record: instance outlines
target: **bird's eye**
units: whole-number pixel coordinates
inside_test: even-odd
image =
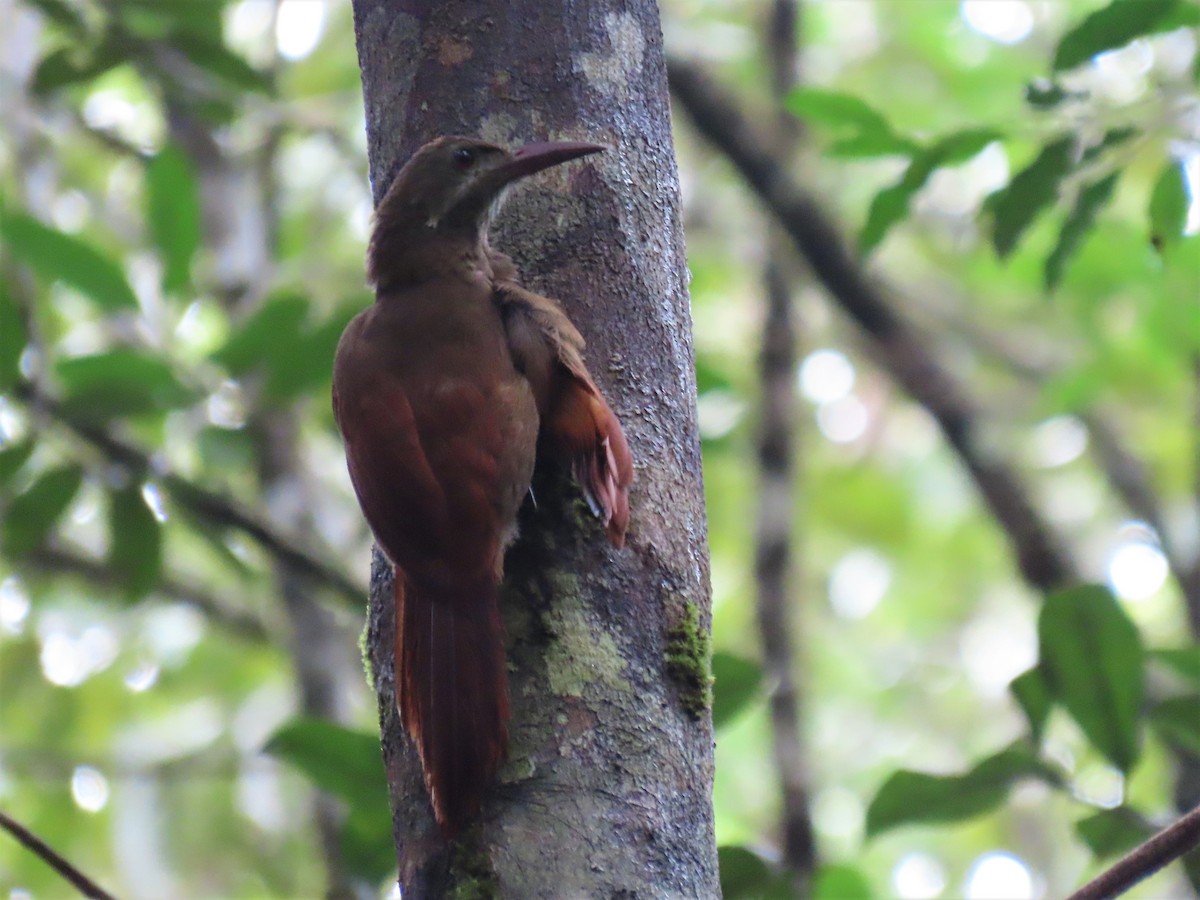
[[[474,163],[475,155],[471,149],[464,147],[460,147],[455,150],[453,154],[454,161],[457,167],[464,170],[469,168]]]

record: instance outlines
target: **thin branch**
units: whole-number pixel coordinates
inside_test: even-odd
[[[116,900],[113,896],[102,889],[93,881],[25,827],[0,810],[0,827],[7,831],[21,844],[40,858],[87,897],[93,900]]]
[[[113,435],[100,426],[79,420],[70,415],[59,402],[44,394],[38,393],[27,383],[20,383],[12,391],[13,395],[50,416],[112,461],[140,475],[152,474],[180,505],[193,515],[214,525],[238,529],[258,543],[269,555],[293,567],[296,571],[321,583],[340,594],[356,607],[360,606],[367,590],[335,566],[320,559],[314,551],[295,538],[278,533],[273,527],[231,498],[215,493],[163,468],[148,452]]]
[[[190,585],[185,584],[165,575],[156,582],[155,591],[195,609],[227,631],[257,643],[267,643],[272,639],[267,627],[257,616],[232,608],[216,598]],[[52,576],[67,574],[79,576],[92,585],[120,586],[120,579],[113,570],[101,561],[58,546],[49,545],[38,549],[21,560],[43,574]]]
[[[974,482],[994,518],[1009,539],[1020,573],[1036,590],[1049,591],[1077,582],[1078,574],[1060,538],[1034,506],[1029,491],[1014,468],[997,457],[976,438],[981,415],[968,395],[930,350],[930,341],[899,314],[877,285],[868,279],[823,208],[795,182],[732,100],[695,65],[674,59],[667,61],[671,91],[701,134],[724,154],[784,228],[839,307],[868,335],[880,364],[932,415]]]
[[[1119,895],[1200,845],[1200,807],[1196,807],[1175,822],[1147,840],[1070,896],[1067,900],[1105,900]]]
[[[769,252],[764,271],[765,313],[760,341],[759,379],[760,409],[757,443],[759,490],[755,548],[756,610],[769,698],[773,759],[780,783],[782,859],[799,895],[807,895],[816,860],[816,848],[809,803],[809,782],[801,724],[802,693],[797,681],[797,657],[804,655],[793,625],[792,610],[804,601],[796,592],[799,557],[794,510],[796,483],[798,429],[795,369],[798,337],[793,302],[797,261],[788,237],[773,220],[767,220]],[[799,121],[785,110],[782,101],[795,84],[798,65],[798,24],[801,12],[797,0],[774,0],[764,24],[773,105],[777,108],[773,123],[774,150],[783,157],[793,155],[799,140]]]

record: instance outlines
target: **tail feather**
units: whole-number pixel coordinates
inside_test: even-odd
[[[398,570],[395,578],[396,622],[395,664],[398,708],[405,727],[417,747],[435,815],[447,838],[455,836],[478,812],[481,800],[505,756],[507,744],[508,695],[502,626],[499,613],[497,585],[488,581],[474,583],[452,591],[430,591],[408,582]]]

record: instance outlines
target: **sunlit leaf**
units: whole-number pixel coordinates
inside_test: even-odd
[[[762,679],[762,672],[759,666],[750,661],[725,652],[715,652],[712,657],[713,691],[713,726],[717,729],[735,717],[757,696]]]
[[[989,812],[1003,803],[1012,785],[1021,778],[1030,777],[1052,779],[1054,774],[1028,749],[1020,745],[1015,745],[982,761],[966,774],[941,776],[901,769],[889,776],[870,803],[867,813],[866,832],[868,836],[874,836],[904,824],[961,821]]]
[[[189,285],[192,259],[201,241],[200,203],[195,174],[187,157],[175,145],[168,145],[149,162],[146,169],[147,217],[151,234],[163,263],[163,290],[169,293],[181,290]]]
[[[286,723],[273,734],[264,747],[264,752],[284,760],[300,769],[319,787],[344,799],[354,807],[383,803],[388,795],[378,735],[354,730],[323,720],[308,718],[295,718]]]
[[[1055,246],[1046,261],[1044,272],[1044,283],[1047,290],[1053,290],[1061,279],[1065,266],[1093,225],[1099,212],[1110,199],[1121,172],[1117,171],[1105,178],[1085,186],[1081,189],[1064,223]]]
[[[1125,806],[1104,810],[1075,822],[1075,832],[1098,859],[1114,856],[1125,852],[1139,844],[1152,834],[1155,830],[1139,812]]]
[[[168,362],[147,352],[128,348],[120,348],[102,353],[59,360],[55,370],[63,389],[64,404],[72,412],[92,419],[141,414],[181,407],[198,400],[198,393],[184,385],[175,374]]]
[[[5,283],[0,282],[0,392],[7,390],[19,380],[20,376],[19,362],[26,345],[27,338],[23,318]]]
[[[1150,712],[1148,717],[1151,725],[1165,741],[1173,745],[1184,748],[1193,754],[1200,755],[1200,693],[1184,696],[1168,698],[1156,704]]]
[[[993,241],[996,252],[1002,258],[1012,252],[1021,236],[1042,209],[1056,201],[1060,181],[1070,169],[1073,138],[1064,137],[1044,147],[1031,164],[1013,176],[1009,185],[992,195],[987,204],[994,218]]]
[[[813,900],[870,900],[873,895],[867,878],[860,869],[844,864],[825,864],[818,869],[814,878],[811,894]]]
[[[1085,585],[1051,594],[1044,603],[1038,621],[1040,664],[1050,696],[1069,712],[1095,747],[1123,772],[1128,772],[1140,754],[1139,711],[1143,695],[1143,651],[1138,631],[1107,588],[1095,585]]]
[[[108,563],[122,579],[129,599],[138,599],[145,595],[157,581],[162,567],[162,528],[143,497],[140,483],[110,493],[109,513],[109,546]]]
[[[718,848],[718,859],[721,896],[726,900],[786,900],[792,896],[786,877],[750,849],[740,846],[726,845]]]
[[[1180,0],[1114,0],[1109,5],[1091,14],[1061,38],[1055,53],[1052,66],[1055,72],[1071,68],[1087,61],[1099,53],[1123,46],[1136,38],[1156,31],[1169,14],[1176,12],[1181,5]]]
[[[1152,190],[1149,206],[1149,214],[1152,242],[1159,248],[1177,241],[1182,237],[1188,216],[1189,200],[1186,182],[1182,166],[1177,161],[1171,161],[1164,166]]]
[[[860,131],[890,133],[892,129],[884,116],[858,97],[844,93],[812,88],[801,88],[791,91],[785,101],[785,106],[791,113],[808,121],[837,126],[851,126]]]
[[[11,557],[23,556],[41,546],[56,523],[66,510],[81,486],[83,474],[80,467],[72,465],[46,471],[26,490],[12,499],[5,510],[0,536],[4,553]]]
[[[1035,667],[1021,674],[1010,683],[1010,690],[1025,714],[1030,727],[1031,737],[1035,743],[1040,741],[1046,721],[1051,710],[1052,702],[1040,670]]]
[[[105,255],[83,240],[48,227],[27,215],[10,212],[0,216],[0,230],[6,240],[7,248],[17,260],[28,265],[47,281],[61,280],[92,299],[107,312],[138,308],[138,301],[120,267]]]

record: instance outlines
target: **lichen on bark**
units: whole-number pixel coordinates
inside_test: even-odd
[[[685,600],[682,606],[682,614],[666,635],[665,666],[668,675],[676,685],[682,707],[694,719],[699,719],[709,711],[712,703],[711,642],[709,630],[702,625],[697,604]]]

